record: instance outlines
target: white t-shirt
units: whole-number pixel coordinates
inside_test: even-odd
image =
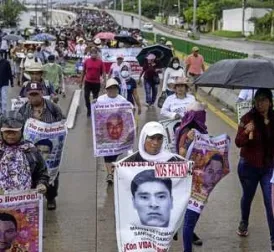
[[[79,45],[81,44],[77,44],[75,47],[75,52],[76,54],[81,56],[85,54],[85,50],[87,46],[85,44]]]
[[[113,63],[112,64],[110,68],[111,76],[112,78],[117,77],[121,76],[120,75],[120,66],[117,66],[119,65],[115,62]]]
[[[186,112],[186,109],[188,105],[196,101],[195,97],[193,95],[189,94],[186,95],[186,98],[182,99],[177,98],[177,95],[175,94],[168,96],[165,101],[161,110],[161,115],[165,116],[171,119],[174,119],[177,113],[183,117]]]
[[[126,102],[130,103],[132,108],[133,108],[133,105],[129,102],[122,96],[121,95],[117,95],[115,98],[111,98],[106,94],[99,96],[96,102],[97,103],[113,103]]]
[[[175,79],[179,77],[185,77],[184,69],[182,68],[180,68],[176,70],[168,67],[165,71],[164,73],[163,84],[162,90],[163,92],[167,89],[171,91],[173,91],[168,86],[168,84],[173,83],[174,83]]]

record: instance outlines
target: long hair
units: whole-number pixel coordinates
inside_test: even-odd
[[[168,65],[169,68],[173,68],[173,65],[174,61],[178,61],[179,65],[180,65],[179,68],[182,68],[180,64],[180,61],[178,57],[175,57],[171,58],[171,59]]]

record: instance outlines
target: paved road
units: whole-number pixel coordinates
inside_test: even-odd
[[[267,44],[248,41],[240,40],[236,40],[234,41],[229,39],[218,37],[213,37],[201,36],[200,40],[194,42],[198,44],[205,45],[220,48],[242,52],[249,54],[250,56],[255,55],[259,55],[268,58],[274,59],[274,44]],[[135,17],[133,23],[131,20],[131,16],[126,14],[124,16],[124,26],[130,28],[130,27],[139,28],[139,18]],[[168,36],[180,38],[193,42],[193,40],[189,39],[185,35],[182,37],[174,36],[169,33],[164,32],[158,29],[154,28],[152,32],[162,34]],[[117,21],[118,23],[122,25],[122,16],[120,13],[116,13],[109,11]],[[145,22],[142,21],[142,27]]]
[[[113,187],[106,187],[105,178],[105,172],[101,160],[93,157],[93,151],[90,120],[86,118],[86,112],[83,99],[74,129],[70,130],[68,138],[60,176],[61,185],[57,202],[59,206],[55,212],[49,212],[45,210],[44,243],[44,252],[117,252],[115,231],[114,216]],[[197,231],[204,241],[204,246],[200,248],[195,248],[195,252],[264,252],[269,251],[268,232],[262,203],[261,192],[256,195],[250,221],[250,236],[246,238],[239,238],[235,232],[239,219],[239,204],[241,191],[236,172],[237,163],[239,154],[233,142],[232,144],[231,159],[232,171],[217,187],[211,196],[197,227]],[[212,135],[227,132],[233,141],[236,132],[212,113],[209,110],[207,120],[209,130]],[[144,108],[140,120],[140,126],[150,120],[159,120],[159,110],[155,108]],[[70,98],[76,86],[68,86],[68,99],[61,100],[61,106],[64,111],[68,109]],[[179,242],[174,242],[171,252],[181,252],[181,238]],[[10,92],[10,96],[15,97],[19,89],[14,89]],[[145,96],[141,88],[140,92],[143,101]]]

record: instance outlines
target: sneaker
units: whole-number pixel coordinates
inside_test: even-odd
[[[272,243],[272,245],[271,252],[274,252],[274,243]]]
[[[238,228],[237,233],[239,236],[243,237],[247,237],[248,235],[248,225],[246,224],[242,221],[241,221]]]
[[[106,180],[107,183],[109,184],[113,184],[113,174],[108,174]]]
[[[197,233],[193,233],[192,243],[197,246],[202,246],[203,245],[203,241],[195,234]]]

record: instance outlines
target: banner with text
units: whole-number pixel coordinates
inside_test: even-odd
[[[230,140],[229,136],[225,134],[215,137],[211,137],[207,134],[201,134],[195,130],[195,137],[188,150],[186,158],[194,161],[193,174],[193,179],[191,197],[187,208],[199,213],[201,213],[205,205],[210,194],[219,181],[224,177],[230,172],[229,157]]]
[[[136,131],[136,126],[131,103],[126,101],[124,102],[110,104],[96,103],[92,105],[92,115],[93,137],[94,155],[98,157],[99,156],[110,156],[117,155],[132,149],[134,143]]]
[[[164,138],[164,142],[163,144],[168,151],[169,149],[172,153],[176,153],[176,143],[175,134],[176,130],[180,125],[181,121],[180,119],[178,120],[172,119],[169,119],[165,120],[159,121],[160,124],[162,124],[166,131],[167,136],[168,137]]]
[[[116,227],[117,243],[119,252],[133,251],[140,252],[165,252],[169,250],[174,235],[181,226],[189,199],[191,193],[192,173],[192,167],[193,163],[185,160],[179,160],[175,162],[164,162],[160,163],[148,162],[127,162],[126,158],[116,163],[114,178],[114,183]]]
[[[240,120],[242,117],[243,116],[247,113],[252,109],[252,101],[243,101],[245,102],[241,102],[236,104],[237,108],[237,115],[238,123],[240,123]]]
[[[25,139],[30,141],[35,144],[35,145],[40,151],[46,162],[48,171],[50,178],[50,184],[54,184],[53,183],[58,174],[63,152],[64,147],[67,134],[67,128],[64,122],[59,122],[48,124],[32,118],[27,120],[24,130],[24,135]]]
[[[26,97],[17,97],[19,98],[15,98],[11,99],[11,109],[12,111],[17,110],[19,110],[28,100],[28,98]],[[44,96],[45,99],[49,99],[52,97],[48,96]]]
[[[0,221],[2,224],[0,225],[1,241],[1,251],[20,252],[42,252],[43,218],[43,195],[39,194],[35,191],[29,191],[20,193],[0,195]]]

